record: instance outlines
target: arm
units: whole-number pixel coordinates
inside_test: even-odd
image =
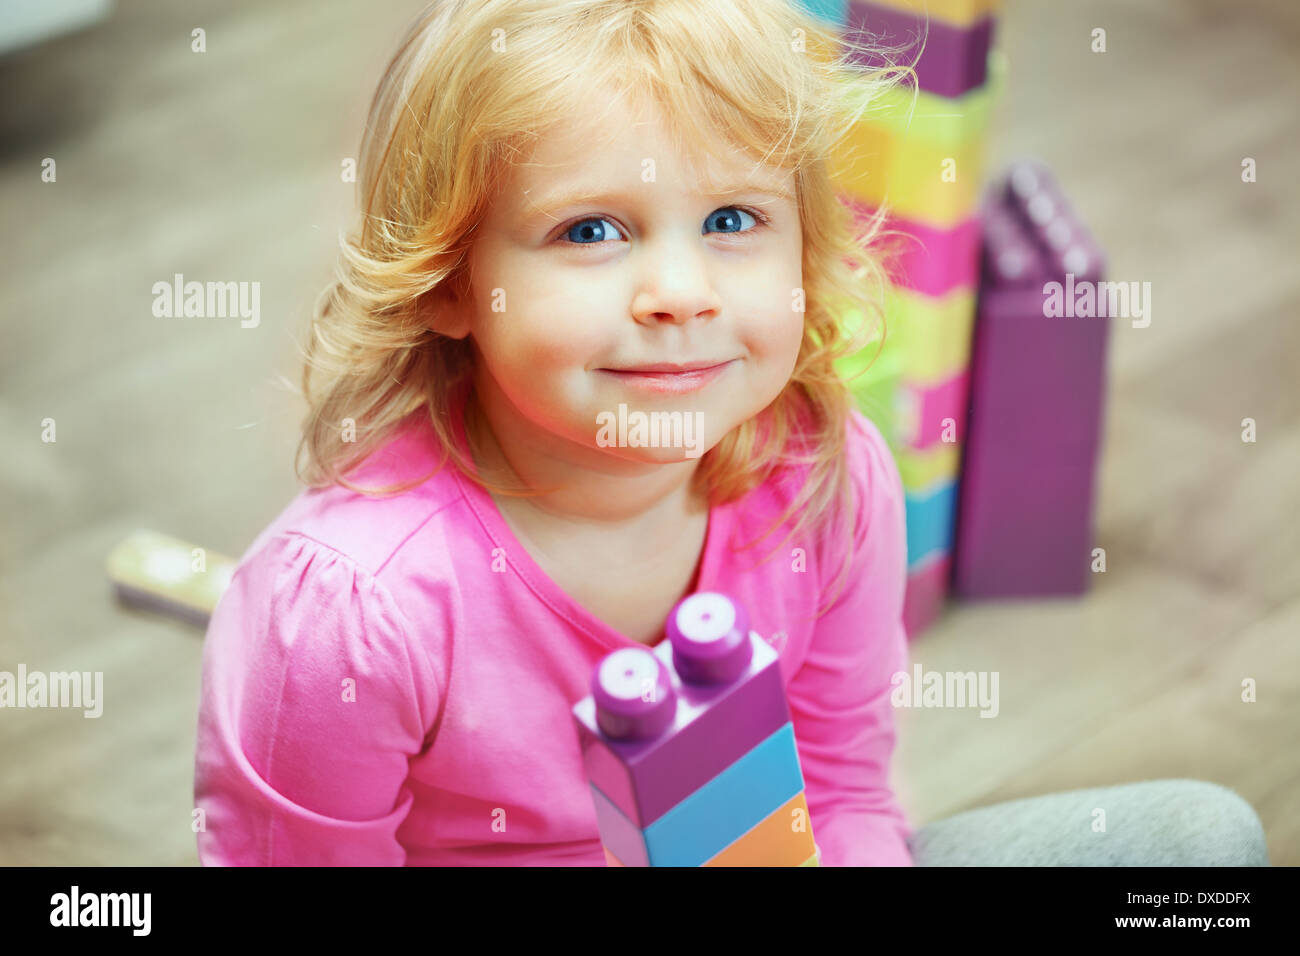
[[[907,667],[907,644],[902,622],[902,606],[906,577],[905,515],[902,483],[890,452],[875,426],[855,412],[849,428],[848,453],[852,484],[858,497],[854,532],[855,550],[851,571],[831,609],[816,620],[807,659],[787,688],[814,834],[824,865],[911,865],[906,818],[888,784],[889,766],[896,741],[891,676]],[[833,580],[839,564],[832,564],[825,572]],[[826,549],[842,561],[841,546]]]
[[[204,829],[197,833],[199,858],[204,865],[403,865],[406,854],[395,835],[414,801],[406,781],[409,759],[420,751],[438,702],[436,686],[421,657],[409,653],[404,623],[386,590],[347,558],[299,534],[281,534],[242,562],[212,617],[205,642],[195,762],[194,805],[204,811]]]

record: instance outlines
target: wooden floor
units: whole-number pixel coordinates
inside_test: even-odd
[[[114,605],[103,571],[105,555],[134,526],[152,527],[237,556],[296,491],[290,462],[299,410],[274,381],[297,373],[294,341],[329,270],[337,229],[351,210],[352,186],[339,181],[340,162],[354,153],[368,97],[400,29],[421,4],[270,2],[229,11],[223,2],[126,4],[103,26],[0,61],[0,207],[5,210],[0,297],[0,669],[104,671],[105,705],[98,721],[71,710],[9,710],[0,721],[0,864],[196,864],[191,778],[202,632]],[[916,825],[968,808],[1042,792],[1161,777],[1215,780],[1245,795],[1263,818],[1274,863],[1300,864],[1300,317],[1297,89],[1300,8],[1286,0],[1225,5],[1208,2],[1041,4],[1012,0],[1000,26],[1010,71],[991,146],[994,163],[1029,153],[1049,162],[1110,256],[1110,278],[1152,283],[1151,327],[1114,326],[1097,536],[1109,561],[1086,600],[960,606],[912,646],[925,670],[999,671],[1000,716],[988,721],[972,710],[903,710],[896,785]],[[261,282],[261,325],[243,330],[235,319],[154,319],[151,285],[178,272],[191,279]],[[1106,28],[1108,53],[1089,52],[1092,28]],[[1242,158],[1257,160],[1258,183],[1240,182]],[[207,53],[190,52],[192,28],[206,29]],[[57,183],[40,182],[43,158],[57,161]],[[1257,420],[1257,443],[1240,441],[1244,417]],[[57,443],[40,441],[42,419],[56,419]],[[1257,682],[1257,702],[1240,701],[1245,678]]]

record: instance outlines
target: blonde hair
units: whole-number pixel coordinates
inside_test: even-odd
[[[852,556],[853,498],[845,462],[845,438],[853,397],[834,361],[884,339],[884,272],[869,246],[881,231],[883,210],[858,231],[829,176],[827,159],[879,90],[910,70],[905,67],[868,72],[853,64],[843,38],[784,0],[436,0],[413,23],[375,91],[358,161],[361,227],[344,237],[335,278],[316,302],[301,381],[308,410],[294,467],[300,479],[314,487],[338,484],[369,495],[402,492],[432,475],[378,489],[359,488],[346,477],[416,412],[427,417],[441,443],[440,469],[448,459],[466,478],[502,494],[520,493],[482,479],[454,441],[451,396],[473,373],[472,343],[435,332],[429,293],[445,281],[461,286],[474,229],[508,166],[594,87],[654,96],[681,142],[719,151],[737,150],[794,174],[803,235],[804,333],[792,377],[778,397],[754,418],[738,425],[702,457],[694,477],[712,505],[738,499],[784,465],[807,464],[811,470],[791,507],[751,548],[797,512],[800,519],[774,551],[799,532],[822,533],[835,513],[848,517],[845,574]],[[344,440],[343,419],[355,421],[357,440]]]

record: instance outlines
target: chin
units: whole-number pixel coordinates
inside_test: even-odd
[[[699,460],[713,446],[702,441],[698,446],[682,447],[624,447],[612,446],[600,447],[599,450],[614,457],[631,462],[666,465]]]
[[[629,409],[625,403],[620,403],[617,409],[604,411],[595,416],[595,446],[623,460],[667,464],[700,459],[716,442],[716,421],[702,410],[674,411]]]

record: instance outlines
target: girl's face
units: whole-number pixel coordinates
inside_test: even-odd
[[[590,461],[592,451],[636,462],[667,463],[697,457],[777,398],[792,373],[802,339],[802,237],[793,174],[737,159],[700,170],[675,151],[658,113],[638,116],[622,102],[602,125],[569,123],[539,142],[527,165],[515,167],[473,235],[468,292],[461,298],[442,302],[438,330],[474,341],[476,390],[496,433],[542,439],[548,450]],[[622,405],[629,423],[655,412],[679,413],[684,427],[667,447],[639,447],[630,429],[625,444],[618,444],[617,423]],[[633,374],[628,369],[702,364],[722,366],[697,376]]]

